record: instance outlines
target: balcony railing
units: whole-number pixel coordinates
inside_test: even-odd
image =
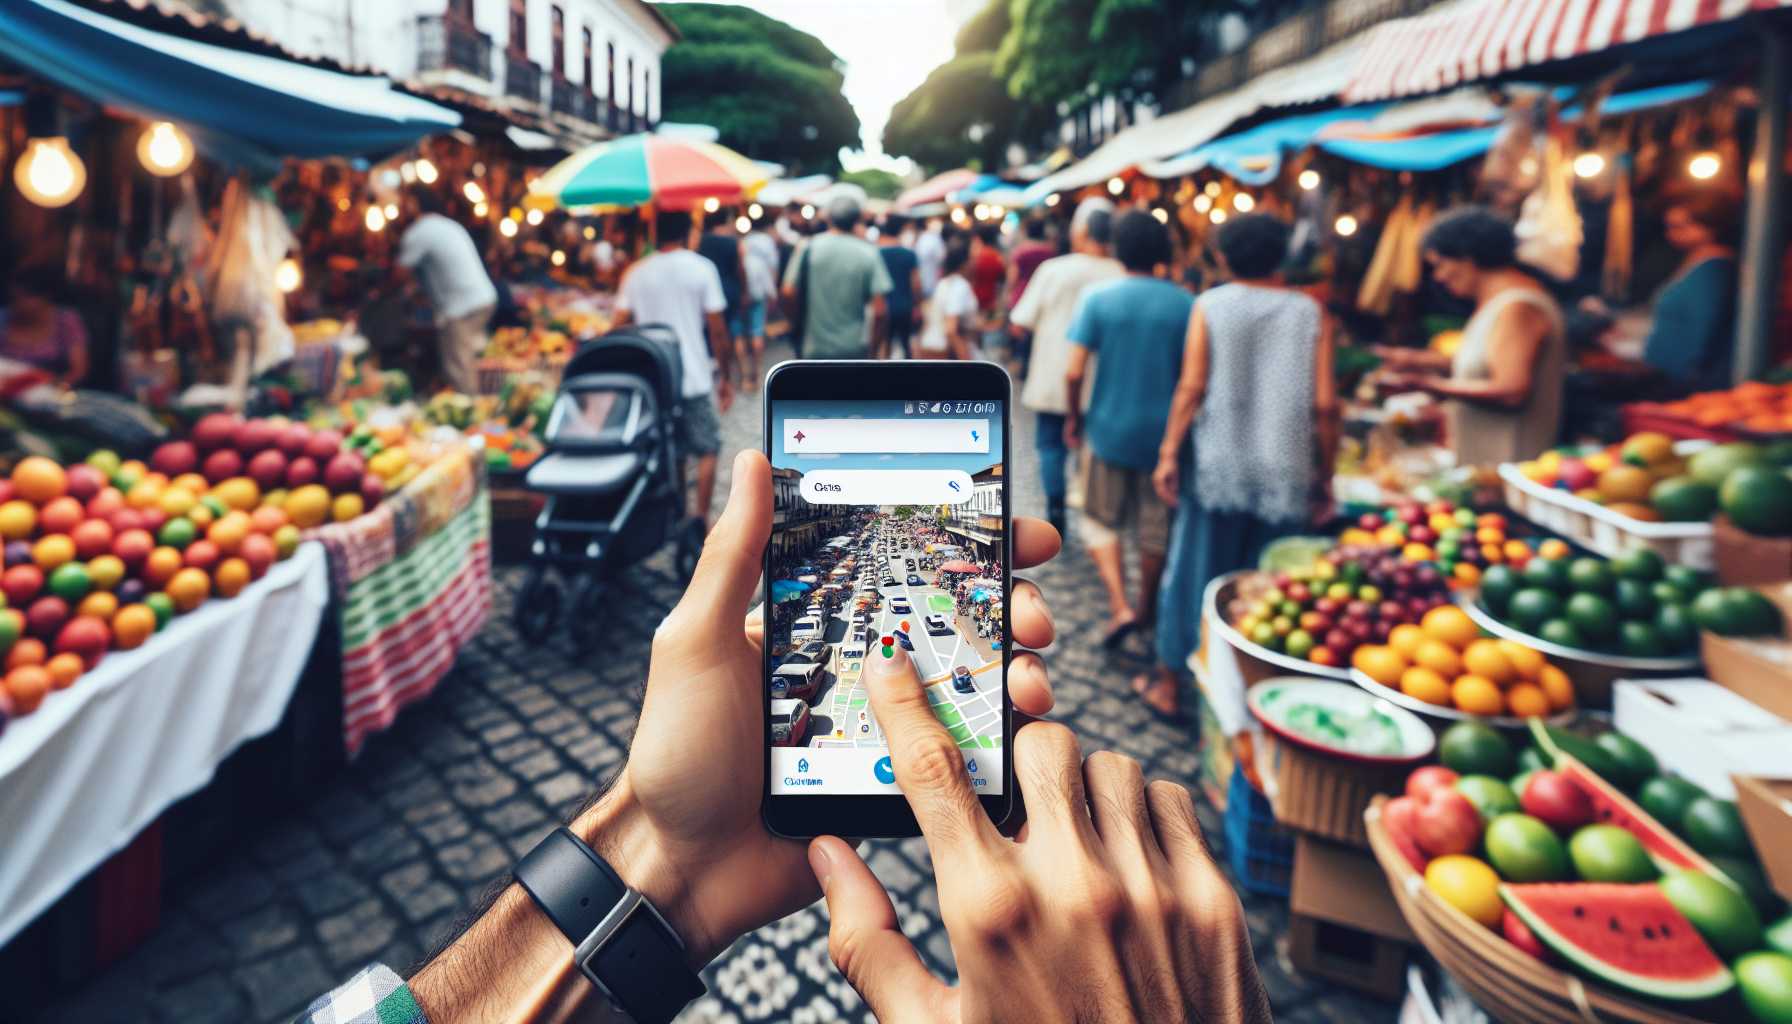
[[[418,72],[445,71],[459,71],[489,82],[493,77],[491,36],[452,16],[427,15],[418,17]]]
[[[543,70],[525,56],[510,52],[506,57],[506,72],[504,90],[506,95],[539,104],[543,98]]]
[[[551,109],[556,113],[565,115],[587,122],[597,122],[597,98],[582,85],[557,76],[551,80]]]

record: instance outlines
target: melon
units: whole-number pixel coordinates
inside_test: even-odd
[[[1664,872],[1677,869],[1698,871],[1726,881],[1727,877],[1715,865],[1654,819],[1622,792],[1567,754],[1557,754],[1555,769],[1589,797],[1593,805],[1593,821],[1617,826],[1635,835],[1658,868]]]
[[[1733,988],[1735,976],[1655,884],[1540,883],[1500,885],[1500,898],[1545,946],[1586,973],[1620,988],[1654,999],[1681,1001],[1707,1000]]]

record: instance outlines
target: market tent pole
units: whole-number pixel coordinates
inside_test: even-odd
[[[1760,105],[1755,130],[1754,150],[1747,171],[1748,197],[1744,239],[1733,377],[1738,384],[1766,370],[1773,347],[1784,238],[1783,217],[1785,208],[1787,124],[1787,94],[1792,78],[1788,64],[1792,42],[1781,24],[1763,21],[1761,35]]]

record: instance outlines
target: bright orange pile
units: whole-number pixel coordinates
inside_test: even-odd
[[[1761,382],[1746,382],[1730,390],[1699,393],[1682,400],[1664,404],[1658,408],[1664,413],[1706,427],[1735,427],[1763,433],[1792,433],[1792,383],[1774,385]]]
[[[1534,649],[1512,640],[1483,637],[1474,621],[1462,609],[1445,605],[1427,612],[1418,626],[1407,624],[1394,627],[1386,644],[1358,646],[1352,657],[1352,666],[1384,686],[1392,687],[1420,701],[1479,715],[1546,716],[1574,706],[1574,688],[1566,674]]]

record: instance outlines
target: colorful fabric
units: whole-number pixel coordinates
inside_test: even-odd
[[[402,979],[387,967],[376,964],[363,969],[341,986],[314,1001],[294,1024],[428,1024],[428,1019]]]

